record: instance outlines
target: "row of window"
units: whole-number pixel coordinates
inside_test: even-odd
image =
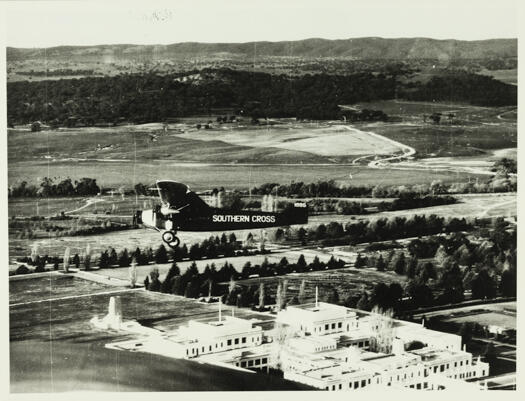
[[[237,362],[236,361],[235,366],[239,367],[239,366],[244,368],[248,367],[261,367],[266,366],[268,362],[268,358],[264,358],[256,359],[252,360]]]
[[[232,344],[237,345],[242,344],[246,344],[247,342],[247,337],[241,337],[243,338],[228,339],[227,342],[227,346],[232,346]],[[186,355],[195,355],[199,353],[199,349],[198,347],[196,348],[192,348],[191,350],[187,349],[186,351]],[[201,353],[204,353],[207,348],[208,352],[212,352],[212,345],[207,346],[209,347],[202,346],[200,350]],[[260,341],[260,337],[255,337],[257,338],[251,337],[251,343]],[[219,349],[219,343],[215,343],[215,349]],[[222,341],[220,344],[220,348],[224,348],[224,344]]]
[[[348,383],[348,388],[351,389],[355,389],[362,388],[366,386],[371,384],[371,379],[365,380],[367,379],[363,379],[363,380],[351,382]],[[337,385],[332,385],[331,391],[339,390],[343,390],[343,384],[341,383]],[[326,390],[330,390],[330,386],[326,386]]]

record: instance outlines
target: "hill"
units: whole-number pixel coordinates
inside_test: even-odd
[[[481,59],[517,58],[517,39],[494,39],[477,41],[441,40],[426,38],[400,38],[390,39],[375,37],[334,40],[315,38],[295,41],[228,43],[204,43],[188,42],[165,45],[136,45],[130,44],[83,46],[65,46],[29,49],[7,47],[7,61],[47,58],[54,59],[67,59],[71,61],[78,61],[104,58],[121,59],[147,58],[151,60],[162,59],[174,59],[198,56],[203,57],[242,57],[265,56],[313,58],[337,58],[394,60],[429,59],[445,61]]]

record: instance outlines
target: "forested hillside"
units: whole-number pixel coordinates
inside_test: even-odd
[[[32,82],[25,81],[8,83],[7,102],[9,123],[26,123],[39,120],[67,126],[72,121],[86,126],[100,122],[115,123],[123,120],[136,123],[157,121],[198,114],[211,114],[213,108],[232,108],[237,113],[251,118],[270,117],[292,117],[312,119],[334,119],[342,117],[338,105],[388,99],[396,97],[428,101],[460,101],[476,105],[491,106],[515,105],[517,101],[517,88],[488,77],[465,72],[449,71],[424,82],[401,83],[398,79],[399,72],[393,70],[390,74],[358,73],[344,76],[323,74],[305,75],[295,77],[224,69],[208,69],[184,74],[123,74],[113,77],[89,77],[78,79]]]

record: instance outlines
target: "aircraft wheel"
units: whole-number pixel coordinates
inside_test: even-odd
[[[165,231],[164,233],[163,231],[162,237],[163,241],[168,244],[172,243],[177,237],[176,237],[174,232],[172,231]]]
[[[180,245],[180,240],[179,238],[175,236],[173,241],[169,243],[168,242],[168,247],[169,246],[174,249],[174,248],[178,247],[179,243]]]

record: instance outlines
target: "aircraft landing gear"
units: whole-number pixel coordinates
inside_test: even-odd
[[[162,239],[169,247],[173,249],[177,247],[180,243],[180,239],[177,237],[175,232],[171,231],[164,231],[162,235]]]

